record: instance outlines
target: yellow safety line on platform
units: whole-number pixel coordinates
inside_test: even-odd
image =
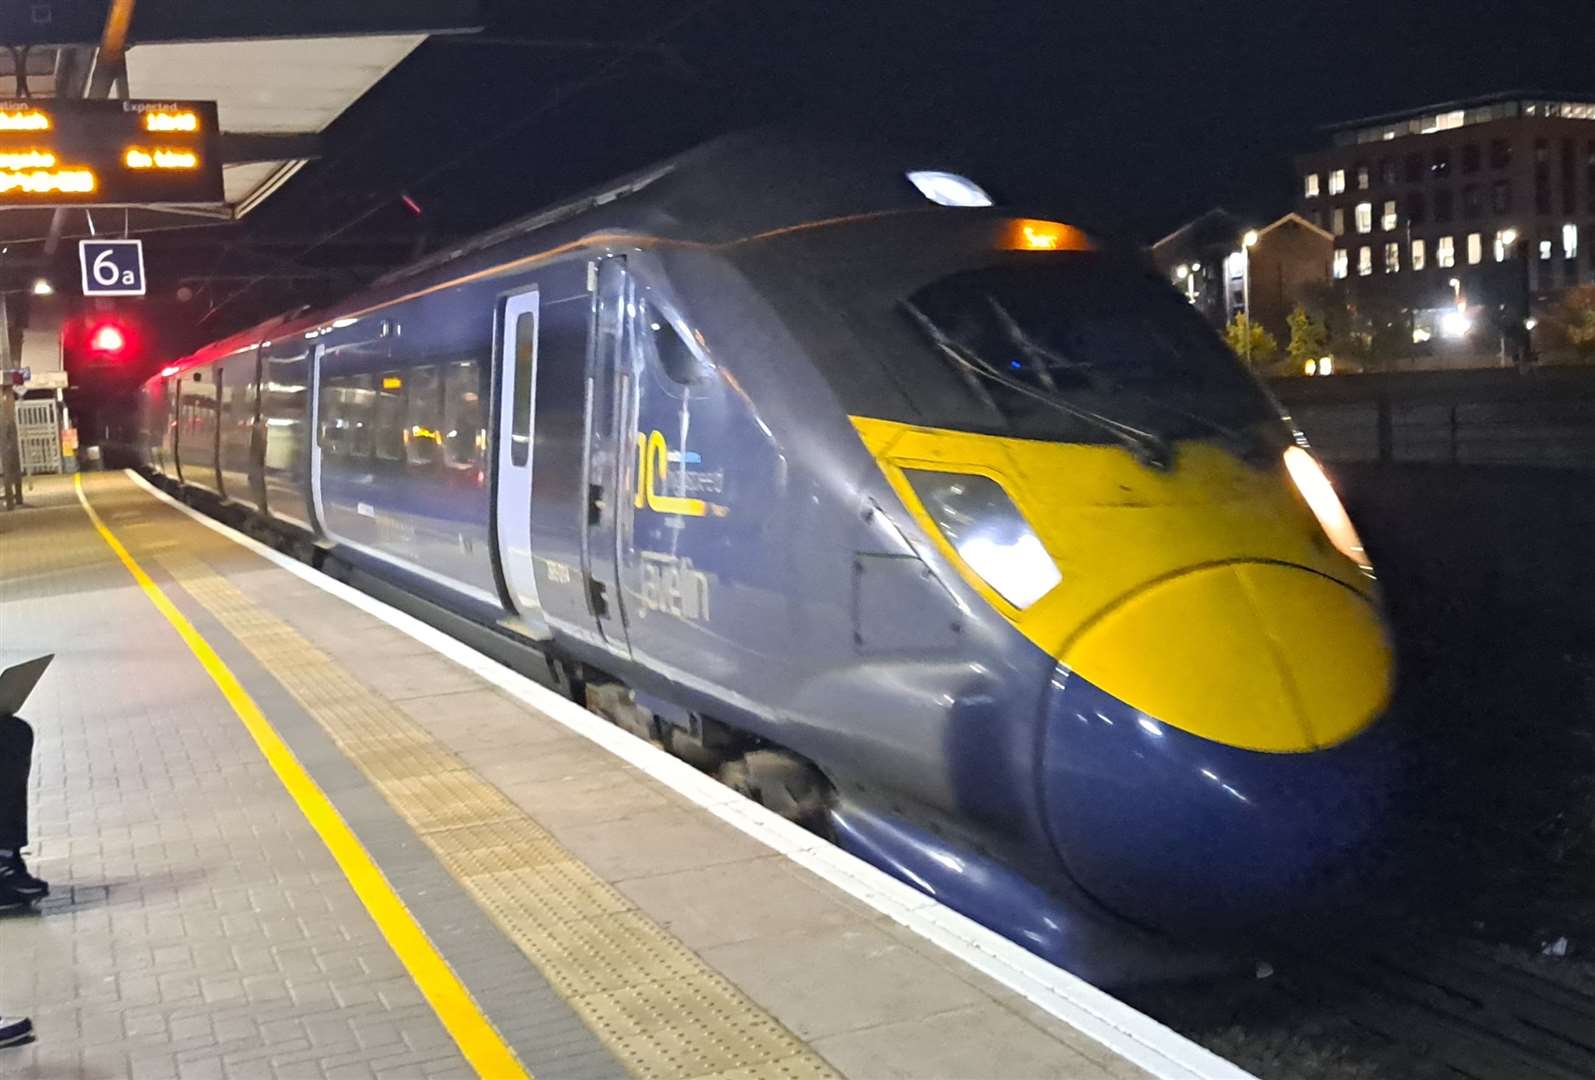
[[[106,526],[87,499],[80,474],[74,478],[77,496],[94,527],[157,609],[175,629],[234,710],[297,805],[327,847],[383,935],[477,1074],[497,1080],[530,1076],[387,881],[382,872],[323,791],[309,775],[226,664]]]

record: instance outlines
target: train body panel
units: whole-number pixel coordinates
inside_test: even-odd
[[[1363,733],[1387,698],[1390,661],[1371,585],[1298,476],[1280,465],[1291,435],[1270,400],[1175,297],[1068,225],[1001,211],[930,207],[906,180],[902,162],[848,152],[820,169],[802,144],[732,139],[418,265],[329,310],[277,320],[206,348],[145,386],[146,464],[317,538],[364,568],[481,623],[518,632],[563,661],[631,688],[672,744],[707,739],[708,724],[815,765],[837,798],[835,826],[850,848],[1078,970],[1083,931],[1032,934],[1072,903],[1092,929],[1116,918],[1190,929],[1147,892],[1203,889],[1202,859],[1146,854],[1179,844],[1181,814],[1226,829],[1241,799],[1205,780],[1202,762],[1220,761],[1251,806],[1223,851],[1208,845],[1213,925],[1275,841],[1347,850],[1376,814],[1383,744]],[[1368,777],[1356,827],[1314,829],[1312,818],[1348,773]],[[1309,670],[1280,654],[1283,621],[1321,619],[1326,662]],[[1202,663],[1235,679],[1182,677],[1169,618],[1214,636]],[[1241,696],[1238,720],[1210,697],[1243,690],[1258,654],[1277,693]],[[1143,801],[1147,819],[1115,829]],[[1253,827],[1272,812],[1291,825]]]

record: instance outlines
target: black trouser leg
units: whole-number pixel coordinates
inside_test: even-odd
[[[27,813],[28,781],[31,768],[34,735],[31,726],[19,717],[0,717],[0,849],[18,851],[28,843],[28,817]]]

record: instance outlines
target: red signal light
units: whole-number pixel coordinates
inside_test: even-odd
[[[114,325],[106,324],[97,328],[93,333],[90,340],[91,349],[98,352],[111,353],[118,353],[126,346],[126,338],[122,331]]]

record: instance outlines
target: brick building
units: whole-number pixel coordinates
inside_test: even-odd
[[[1282,347],[1289,339],[1286,317],[1297,303],[1308,302],[1314,291],[1328,284],[1333,242],[1329,232],[1294,212],[1255,229],[1228,211],[1216,208],[1203,214],[1154,243],[1150,249],[1154,263],[1215,327],[1222,329],[1245,305],[1249,291],[1252,319],[1272,332]],[[1255,230],[1256,240],[1243,254],[1243,237]]]

